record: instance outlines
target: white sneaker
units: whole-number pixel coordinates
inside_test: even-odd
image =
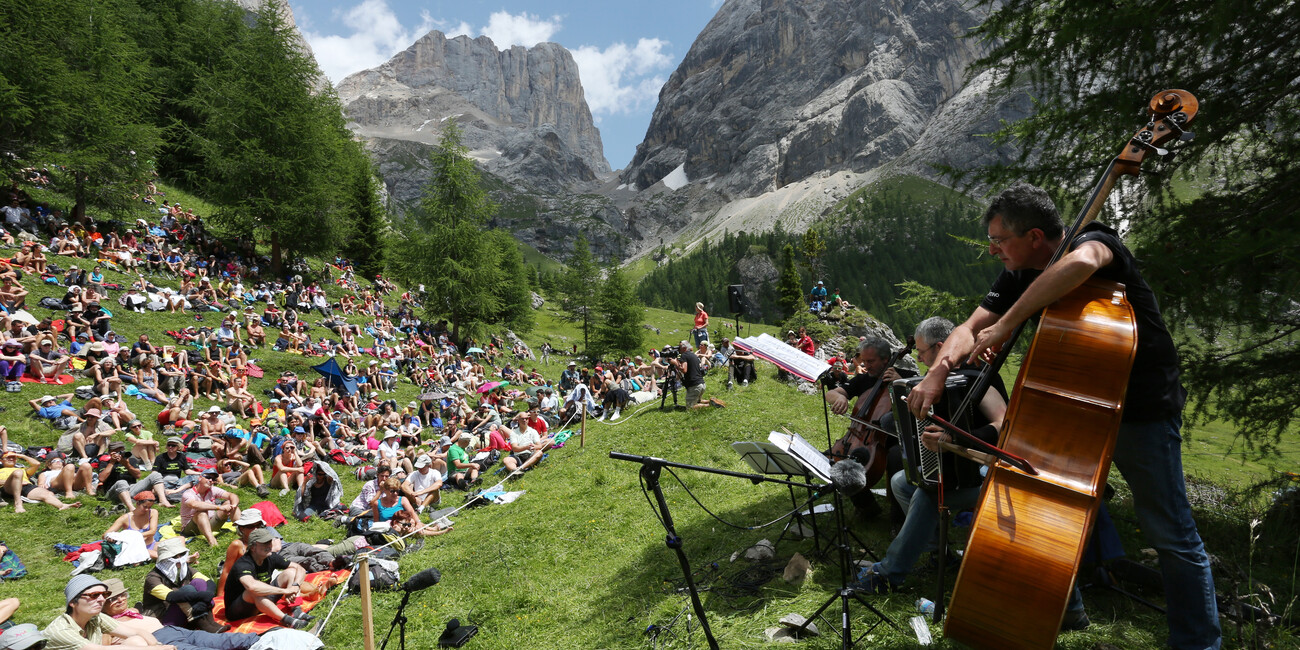
[[[284,496],[288,495],[289,491],[289,489],[288,488],[284,488],[279,492],[279,496],[283,497]]]
[[[610,419],[611,422],[614,421],[618,420],[621,416],[621,414],[620,410],[615,409]]]
[[[741,385],[743,387],[748,385],[748,380],[742,380]]]
[[[601,422],[605,421],[606,417],[606,414],[602,413],[602,415],[596,420]]]

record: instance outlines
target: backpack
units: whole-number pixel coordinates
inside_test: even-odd
[[[95,395],[94,386],[89,385],[85,386],[81,386],[74,389],[74,396],[78,399],[88,400],[96,396]]]
[[[401,581],[398,565],[395,561],[376,558],[372,558],[369,563],[370,585],[371,590],[395,590]],[[357,594],[360,590],[360,571],[354,571],[348,582],[348,593]]]

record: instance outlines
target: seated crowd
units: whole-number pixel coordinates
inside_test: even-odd
[[[398,288],[380,276],[364,287],[344,258],[318,282],[304,279],[312,270],[301,262],[284,281],[264,279],[269,261],[210,237],[197,214],[149,195],[161,218],[124,228],[65,221],[59,210],[5,210],[2,239],[19,248],[0,265],[0,372],[18,392],[31,384],[49,393],[28,401],[32,415],[50,434],[19,450],[0,425],[0,498],[18,514],[34,503],[61,509],[82,506],[81,494],[101,496],[113,511],[103,535],[138,534],[146,557],[157,564],[143,585],[129,586],[80,574],[67,584],[67,611],[43,631],[49,649],[110,645],[247,648],[258,638],[224,633],[211,617],[213,598],[224,596],[226,621],[236,622],[263,613],[287,628],[308,628],[311,617],[293,606],[307,573],[339,566],[368,543],[365,531],[376,524],[397,535],[440,535],[450,530],[433,515],[447,489],[471,489],[500,463],[503,476],[537,466],[554,440],[549,434],[562,420],[559,399],[537,369],[523,367],[532,354],[524,346],[493,339],[482,353],[464,354],[444,329],[419,320],[423,290],[391,298]],[[356,534],[331,546],[288,541],[262,520],[262,510],[241,506],[240,488],[292,497],[292,519],[340,519]],[[335,359],[340,375],[307,379],[285,370],[265,392],[254,389],[249,380],[264,375],[252,355],[266,348]],[[118,309],[194,314],[195,326],[121,337],[113,321]],[[187,540],[200,538],[213,547],[227,521],[239,531],[217,581],[190,567]],[[654,389],[650,364],[598,371],[601,393]],[[61,295],[31,305],[23,281],[59,286]],[[342,467],[367,479],[357,495],[346,495],[338,477]],[[426,388],[422,396],[403,405],[389,397],[403,382]],[[133,412],[128,396],[157,403],[157,416]],[[126,287],[105,280],[107,270],[136,278]],[[343,297],[329,301],[322,283],[335,283]],[[130,590],[144,597],[140,611],[128,607]],[[39,321],[26,310],[39,307],[52,313]],[[11,641],[17,626],[0,635],[0,648]]]

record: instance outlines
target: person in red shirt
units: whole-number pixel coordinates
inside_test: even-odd
[[[697,346],[700,342],[708,340],[708,324],[709,316],[705,310],[702,303],[696,302],[696,311],[694,319],[694,327],[693,331],[694,341]]]
[[[816,345],[812,338],[807,333],[805,327],[800,327],[798,331],[798,340],[796,346],[802,351],[810,356],[814,355],[816,349]]]

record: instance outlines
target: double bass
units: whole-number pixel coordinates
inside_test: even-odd
[[[889,383],[884,381],[883,374],[911,352],[915,345],[914,337],[908,336],[903,348],[891,355],[880,377],[870,389],[860,395],[855,405],[847,432],[827,451],[827,456],[833,460],[845,459],[854,448],[863,447],[868,450],[868,460],[864,463],[867,485],[874,486],[883,476],[887,468],[887,434],[876,425],[883,416],[891,410],[893,404],[889,398]]]
[[[1038,472],[1034,475],[1004,462],[989,467],[945,623],[945,635],[977,649],[1040,649],[1053,647],[1103,493],[1115,445],[1137,341],[1134,313],[1120,284],[1092,278],[1044,309],[1035,338],[1017,377],[1000,436],[1000,448],[1026,458]],[[1197,98],[1183,90],[1167,90],[1156,95],[1148,105],[1149,120],[1110,163],[1048,267],[1060,257],[1082,227],[1094,220],[1121,175],[1136,175],[1147,154],[1167,154],[1159,145],[1171,139],[1191,139],[1185,129],[1199,109]],[[1019,327],[1003,346],[993,368],[1004,361],[1020,331]]]

